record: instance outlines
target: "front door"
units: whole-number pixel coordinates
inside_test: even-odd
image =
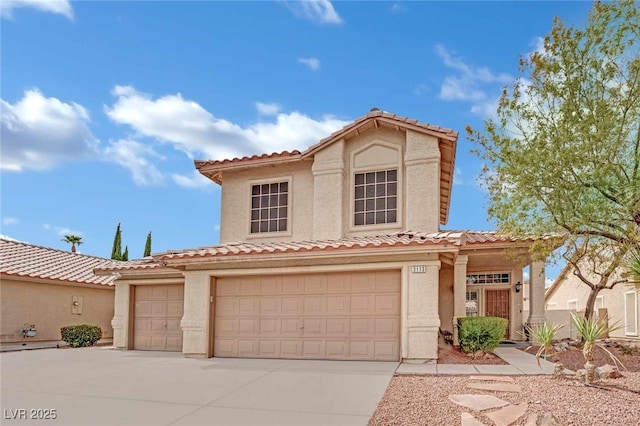
[[[486,302],[485,315],[489,316],[505,318],[509,322],[510,302],[510,292],[509,288],[504,290],[486,290],[485,298]],[[510,327],[508,322],[505,334],[505,339],[509,339],[509,331]]]

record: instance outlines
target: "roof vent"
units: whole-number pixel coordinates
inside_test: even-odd
[[[376,107],[372,107],[374,108],[371,108],[370,112],[377,112],[381,111],[380,108]]]

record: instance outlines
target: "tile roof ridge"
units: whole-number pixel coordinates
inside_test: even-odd
[[[0,237],[0,241],[16,245],[19,245],[56,252],[64,254],[80,256],[84,257],[88,257],[102,260],[116,262],[120,262],[120,261],[89,254],[68,251],[66,250],[43,246],[22,241]]]

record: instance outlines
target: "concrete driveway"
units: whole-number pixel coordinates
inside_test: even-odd
[[[102,347],[79,349],[52,349],[4,353],[0,354],[2,424],[81,425],[366,425],[377,406],[398,364],[386,362],[219,359],[188,359],[177,353],[122,351]],[[55,420],[37,419],[33,417],[52,417],[53,412],[45,410],[55,410]]]

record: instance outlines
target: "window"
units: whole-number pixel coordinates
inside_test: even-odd
[[[638,328],[637,295],[636,291],[629,291],[624,293],[625,315],[625,335],[634,336],[638,336]]]
[[[391,223],[397,223],[397,201],[398,179],[397,169],[381,171],[360,173],[355,173],[354,225],[369,225]]]
[[[474,317],[479,315],[478,302],[478,291],[466,291],[466,316],[472,316]]]
[[[252,185],[251,190],[251,215],[250,232],[255,233],[278,232],[287,230],[288,200],[288,182],[273,183]]]
[[[552,310],[557,309],[557,302],[548,302],[546,305],[546,309],[548,310]]]
[[[510,284],[510,273],[497,273],[495,274],[471,274],[467,275],[467,285],[492,284]]]
[[[570,310],[577,311],[578,309],[578,301],[577,299],[567,300],[567,309]]]

